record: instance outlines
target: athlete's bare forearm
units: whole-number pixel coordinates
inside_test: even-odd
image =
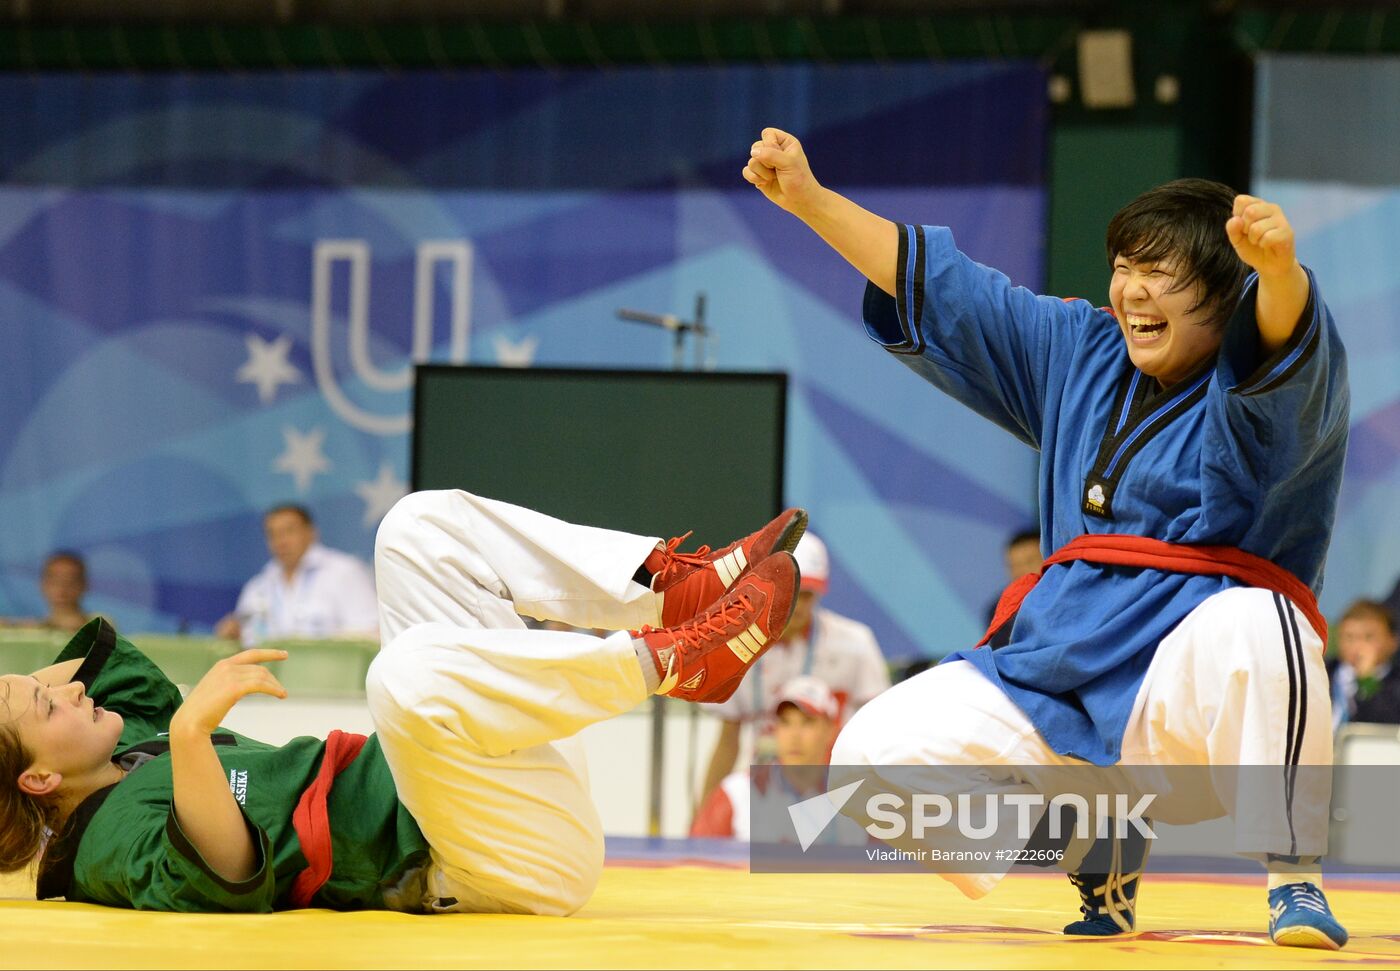
[[[1275,276],[1259,276],[1256,306],[1256,319],[1260,334],[1263,351],[1266,355],[1275,352],[1287,342],[1300,322],[1310,296],[1310,282],[1306,272],[1296,261],[1288,272]]]
[[[193,688],[170,721],[170,735],[175,815],[181,828],[207,864],[224,879],[237,883],[249,879],[258,871],[255,840],[229,785],[229,781],[210,738],[236,701],[253,692],[284,699],[287,694],[275,677],[261,664],[286,659],[286,651],[275,649],[251,649],[218,661]]]
[[[898,227],[894,222],[869,211],[836,192],[823,188],[809,206],[793,212],[863,275],[887,294],[895,296],[898,252]]]
[[[247,880],[257,872],[257,855],[251,834],[208,734],[178,721],[172,720],[170,737],[175,814],[181,829],[207,864],[226,881],[237,882]]]

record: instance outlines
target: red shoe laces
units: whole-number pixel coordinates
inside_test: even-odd
[[[724,636],[735,622],[745,626],[746,614],[753,612],[753,604],[748,595],[740,594],[730,601],[719,605],[705,616],[671,629],[671,633],[677,638],[677,647],[683,657],[687,657],[692,651],[703,648],[713,635]]]
[[[657,588],[664,588],[672,578],[686,568],[697,568],[709,565],[711,550],[711,546],[703,545],[693,553],[677,553],[679,545],[692,535],[693,530],[669,540],[662,552],[666,559],[665,565],[657,572],[654,582]]]

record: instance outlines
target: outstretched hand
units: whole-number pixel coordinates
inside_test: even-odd
[[[1237,195],[1234,201],[1232,217],[1226,222],[1226,234],[1241,260],[1259,273],[1261,277],[1280,277],[1291,272],[1297,264],[1294,232],[1280,206],[1249,195]]]
[[[750,158],[742,171],[745,180],[758,187],[768,199],[786,211],[796,214],[815,199],[822,188],[813,175],[801,144],[795,136],[775,128],[764,128],[759,140],[752,144]]]
[[[236,702],[251,693],[260,693],[283,699],[287,696],[285,689],[271,672],[262,666],[264,662],[285,660],[288,655],[285,650],[263,649],[250,649],[221,660],[211,668],[189,693],[171,721],[172,735],[178,729],[187,729],[204,734],[212,734],[223,721]]]

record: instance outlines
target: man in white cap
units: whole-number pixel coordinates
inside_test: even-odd
[[[877,640],[867,625],[819,606],[829,586],[830,564],[826,545],[809,529],[794,550],[802,579],[791,619],[782,636],[755,665],[741,686],[727,702],[709,708],[724,721],[707,773],[700,803],[733,771],[739,759],[744,726],[751,726],[754,761],[771,761],[777,755],[772,731],[779,699],[784,686],[800,675],[812,675],[827,684],[839,703],[838,724],[843,723],[856,709],[890,686],[888,667]]]
[[[750,827],[753,819],[775,822],[788,819],[787,806],[824,791],[831,748],[841,725],[841,702],[825,681],[810,675],[801,675],[787,682],[780,690],[773,710],[777,765],[756,767],[756,776],[746,769],[728,774],[704,802],[693,823],[690,836],[750,840],[755,836]],[[862,844],[868,841],[865,831],[843,816],[819,836],[818,842]],[[770,836],[759,830],[759,842],[791,842],[796,836],[785,831]],[[757,814],[751,811],[759,802]]]

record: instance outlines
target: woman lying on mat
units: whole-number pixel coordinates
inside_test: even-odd
[[[679,539],[670,541],[566,523],[526,509],[452,490],[407,496],[385,517],[377,536],[376,571],[385,646],[370,668],[366,695],[377,734],[302,738],[273,747],[219,729],[237,700],[255,692],[283,698],[287,693],[263,664],[287,656],[276,650],[248,650],[217,663],[185,698],[139,650],[99,619],[80,630],[49,669],[0,678],[0,872],[14,872],[38,863],[38,896],[155,910],[262,912],[296,907],[569,914],[587,902],[601,873],[604,841],[575,732],[594,722],[625,712],[655,692],[693,701],[724,701],[788,621],[799,575],[790,552],[806,527],[806,513],[789,509],[761,530],[721,549],[678,554]],[[607,637],[527,628],[520,615],[618,631]]]

